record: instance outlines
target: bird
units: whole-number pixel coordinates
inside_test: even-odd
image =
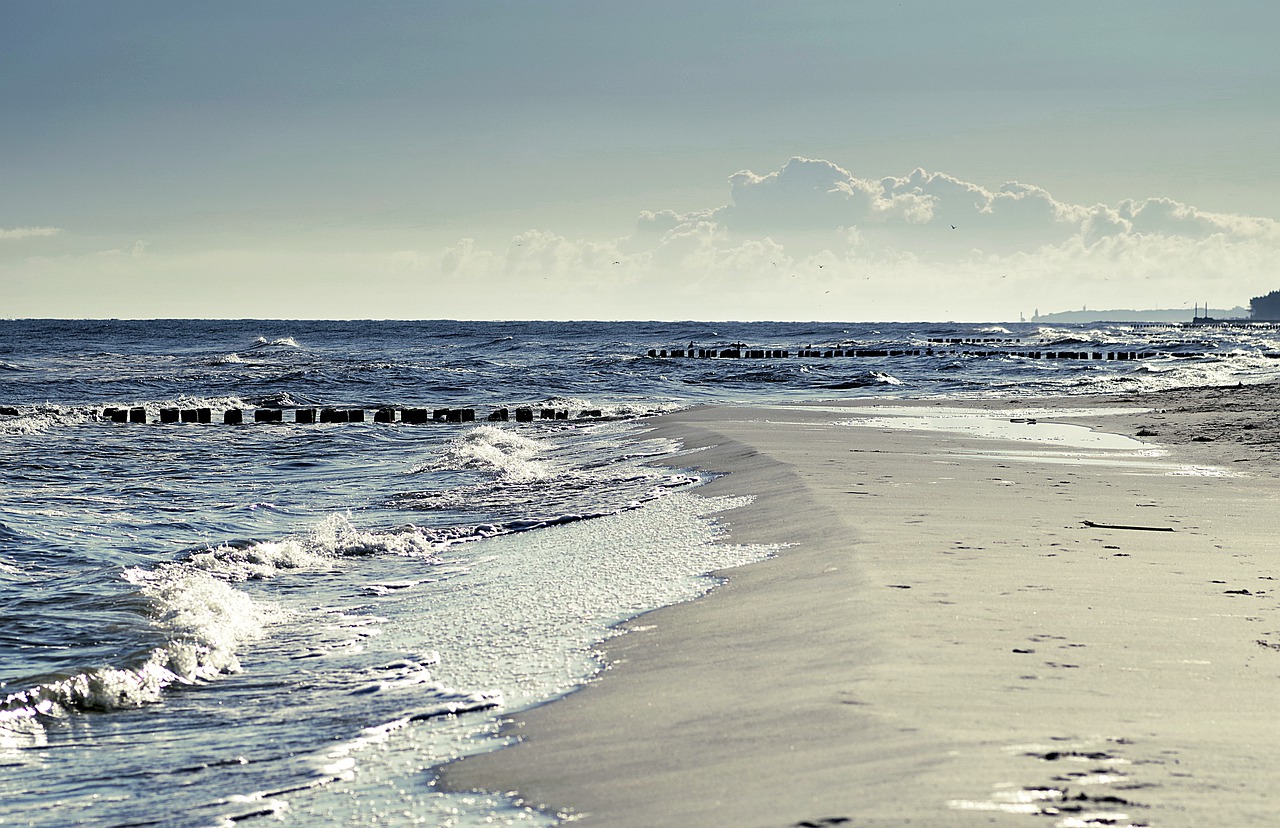
[[[950,225],[952,230],[954,230],[957,229],[956,225],[952,224]]]

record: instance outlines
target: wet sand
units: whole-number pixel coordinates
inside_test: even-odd
[[[1280,774],[1280,727],[1273,709],[1280,694],[1280,569],[1275,386],[1171,392],[1132,398],[1075,399],[964,404],[989,410],[997,438],[975,437],[964,420],[949,420],[950,432],[903,427],[902,415],[941,417],[956,402],[887,403],[881,412],[865,412],[867,401],[811,406],[697,409],[661,418],[655,433],[679,438],[689,450],[674,462],[725,474],[701,492],[754,495],[753,505],[724,515],[732,543],[789,544],[775,558],[725,573],[727,583],[705,599],[647,614],[602,648],[608,669],[586,688],[564,699],[518,715],[507,728],[517,745],[452,764],[442,779],[452,789],[515,790],[527,803],[561,811],[590,826],[1152,825],[1270,824],[1280,806],[1272,781]],[[1084,424],[1162,448],[1077,446],[1056,435],[1057,423]],[[1089,417],[1073,416],[1086,405],[1130,410]]]

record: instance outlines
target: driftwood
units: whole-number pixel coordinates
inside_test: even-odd
[[[1088,520],[1082,520],[1083,524],[1087,527],[1105,529],[1150,531],[1172,532],[1175,530],[1171,527],[1159,527],[1147,526],[1106,524],[1098,523]]]

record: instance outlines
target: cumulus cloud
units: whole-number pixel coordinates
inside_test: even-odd
[[[15,240],[36,237],[48,237],[57,235],[61,232],[61,228],[51,227],[36,226],[32,227],[0,228],[0,240]]]
[[[639,214],[632,229],[615,239],[582,238],[561,228],[531,228],[497,244],[465,238],[443,248],[401,239],[387,248],[315,251],[189,251],[184,257],[165,245],[122,244],[111,256],[79,254],[0,260],[0,278],[14,293],[53,296],[51,309],[96,290],[95,313],[119,285],[218,285],[195,311],[209,313],[213,302],[225,301],[230,315],[327,315],[321,304],[341,292],[342,311],[372,316],[428,315],[443,318],[621,318],[857,320],[928,319],[1007,320],[1038,309],[1179,307],[1206,300],[1228,307],[1280,287],[1280,224],[1269,218],[1209,212],[1167,197],[1098,205],[1066,202],[1035,183],[1013,181],[993,186],[918,168],[900,176],[858,175],[830,161],[794,157],[772,172],[741,171],[728,176],[725,200],[686,212],[658,208]],[[0,229],[0,239],[54,234],[55,228]],[[192,289],[186,289],[165,312],[191,316]],[[284,289],[302,276],[327,288],[303,293]]]
[[[991,188],[944,173],[916,169],[901,177],[860,177],[829,161],[795,158],[766,175],[744,170],[729,176],[727,202],[686,213],[661,209],[641,213],[628,236],[604,241],[577,238],[548,230],[528,230],[496,249],[466,238],[442,252],[433,271],[431,257],[412,258],[424,283],[436,277],[457,284],[502,284],[504,305],[528,316],[616,318],[923,319],[1011,319],[1038,308],[1103,307],[1176,307],[1209,297],[1236,304],[1274,288],[1280,268],[1280,224],[1265,218],[1209,213],[1164,197],[1111,205],[1068,203],[1038,185],[1015,181]]]
[[[762,176],[749,171],[741,171],[730,176],[730,203],[703,216],[714,220],[734,232],[750,234],[814,234],[867,224],[902,222],[916,225],[933,219],[936,200],[929,194],[916,189],[895,191],[885,187],[884,183],[858,178],[832,162],[794,157],[779,170]]]

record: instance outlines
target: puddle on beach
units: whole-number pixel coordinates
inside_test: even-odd
[[[948,456],[967,458],[990,458],[1023,462],[1032,462],[1079,466],[1108,466],[1121,467],[1134,474],[1153,474],[1194,477],[1234,477],[1238,475],[1221,468],[1209,466],[1198,466],[1158,459],[1168,455],[1163,450],[1154,451],[1094,453],[1086,452],[1030,451],[1026,452],[1008,451],[984,451],[950,452]]]
[[[853,419],[840,421],[841,425],[912,430],[938,431],[980,438],[1034,443],[1078,449],[1157,452],[1157,446],[1130,437],[1094,430],[1085,426],[1059,422],[1055,420],[1089,416],[1104,416],[1110,413],[1129,413],[1128,409],[1105,409],[1053,410],[1028,408],[984,410],[953,408],[933,408],[924,413],[916,409],[903,408],[896,411],[882,407],[861,409],[856,408],[832,409],[838,413],[855,415]]]
[[[1195,466],[1166,460],[1169,452],[1159,446],[1123,435],[1099,431],[1083,425],[1059,422],[1063,419],[1135,413],[1131,408],[1091,408],[1073,409],[1021,408],[975,409],[956,407],[935,407],[924,410],[914,407],[805,406],[805,410],[814,410],[850,416],[834,422],[838,426],[940,432],[978,439],[1028,444],[1024,449],[976,449],[948,452],[948,457],[995,458],[1017,461],[1077,465],[1104,465],[1122,467],[1135,473],[1211,477],[1234,476],[1229,472],[1213,466]]]

